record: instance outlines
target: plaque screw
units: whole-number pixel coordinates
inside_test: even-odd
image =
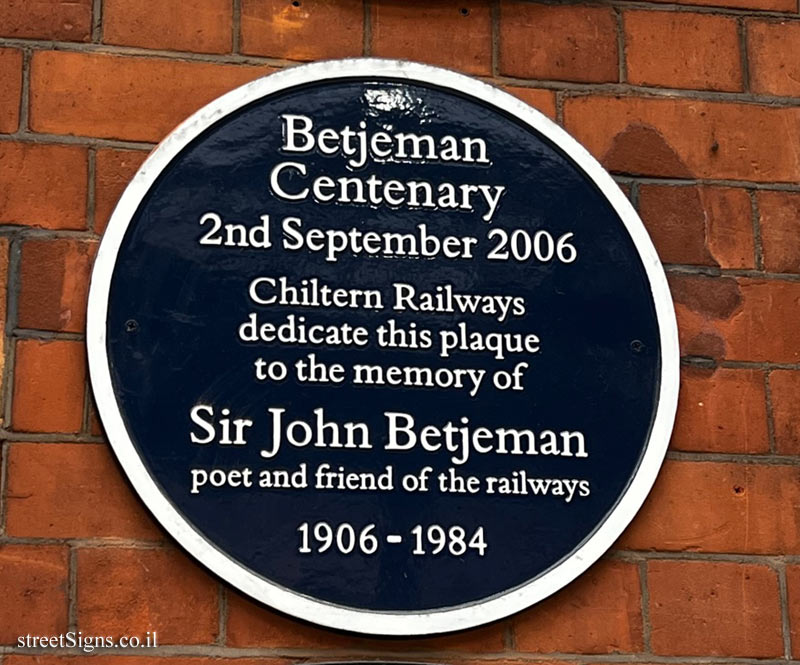
[[[130,333],[134,333],[139,329],[139,325],[137,321],[133,319],[130,319],[125,322],[125,328],[126,332]]]
[[[462,8],[460,11],[461,15],[464,16],[468,16],[470,13],[469,9],[465,8]]]
[[[639,340],[633,340],[630,344],[631,350],[635,353],[641,353],[645,348],[644,343]]]

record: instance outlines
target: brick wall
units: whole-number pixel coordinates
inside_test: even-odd
[[[623,0],[581,4],[415,0],[0,0],[0,308],[2,377],[2,492],[0,498],[0,645],[1,665],[56,665],[81,659],[16,649],[16,636],[80,630],[87,634],[140,634],[156,628],[163,648],[123,658],[130,665],[142,665],[158,654],[166,665],[202,665],[212,658],[238,658],[237,664],[386,657],[441,662],[678,663],[800,660],[800,44],[798,0],[686,0],[685,4]],[[679,320],[683,367],[680,409],[668,459],[648,504],[606,557],[557,596],[506,621],[458,635],[411,641],[364,639],[315,628],[276,614],[245,599],[185,556],[151,519],[123,478],[94,415],[87,379],[84,342],[86,285],[97,244],[117,197],[147,153],[178,121],[230,88],[299,61],[366,54],[413,59],[454,68],[502,85],[565,126],[610,169],[638,208],[667,267]],[[123,662],[120,656],[103,655],[98,663]]]

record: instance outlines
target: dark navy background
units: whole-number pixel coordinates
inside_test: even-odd
[[[134,216],[121,247],[111,287],[107,332],[112,378],[129,433],[154,478],[182,514],[217,547],[269,581],[322,600],[360,608],[405,611],[455,606],[502,592],[535,578],[575,550],[609,514],[639,463],[653,418],[658,387],[659,355],[658,330],[646,276],[631,239],[605,197],[563,153],[531,129],[476,100],[428,86],[379,80],[318,83],[266,98],[218,122],[167,166]],[[422,292],[450,282],[456,292],[524,295],[528,314],[499,324],[490,316],[467,317],[470,328],[538,334],[542,352],[497,363],[487,354],[460,354],[443,361],[436,352],[369,350],[317,350],[326,362],[497,368],[528,360],[524,393],[496,391],[488,375],[476,399],[465,391],[301,385],[291,378],[280,385],[261,384],[253,378],[253,361],[258,356],[292,363],[310,349],[238,342],[237,328],[255,310],[261,321],[280,322],[292,308],[254,306],[246,294],[254,277],[283,275],[296,282],[312,275],[333,286],[383,289],[387,311],[295,308],[312,323],[350,323],[374,328],[388,317],[434,329],[455,325],[460,316],[392,313],[391,282],[411,282]],[[472,426],[581,430],[586,436],[589,459],[474,454],[459,474],[494,475],[525,469],[532,477],[589,479],[590,498],[485,496],[365,492],[211,489],[190,496],[190,467],[289,468],[307,461],[310,473],[322,461],[357,471],[395,466],[395,479],[430,464],[437,473],[451,466],[448,452],[384,452],[385,410],[412,412],[419,428],[469,415]],[[350,175],[343,156],[281,155],[281,112],[312,116],[316,129],[369,122],[369,129],[485,138],[492,165],[368,163],[359,173],[389,178],[506,185],[507,191],[491,225],[482,221],[483,208],[470,213],[282,202],[268,191],[268,173],[276,163],[289,159],[307,164],[309,177]],[[378,259],[341,255],[338,263],[326,263],[321,255],[282,251],[275,225],[287,214],[302,217],[305,227],[408,231],[422,221],[437,235],[473,235],[481,238],[475,260]],[[329,419],[367,421],[376,440],[371,452],[284,447],[277,459],[261,460],[258,452],[269,436],[268,407],[285,407],[290,418],[312,419],[312,409],[323,406]],[[557,237],[572,230],[580,258],[572,265],[486,261],[487,233],[492,227],[546,229]],[[362,527],[375,521],[382,543],[377,555],[298,554],[298,524],[322,520]],[[411,527],[432,524],[486,527],[487,554],[412,556]],[[244,447],[190,444],[191,407],[206,402],[255,421]],[[260,215],[270,214],[273,224],[272,250],[200,246],[199,218],[212,210],[226,221],[257,225]],[[387,533],[403,533],[403,545],[385,544]],[[131,318],[140,324],[136,332],[125,331]],[[631,350],[633,339],[645,344],[640,353]]]

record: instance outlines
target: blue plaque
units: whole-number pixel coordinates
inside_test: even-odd
[[[135,489],[165,529],[190,553],[230,584],[276,609],[330,627],[375,634],[418,635],[471,627],[509,615],[557,591],[596,561],[630,522],[652,486],[667,447],[677,400],[679,357],[674,313],[659,259],[635,211],[602,166],[558,126],[520,101],[482,82],[442,69],[396,61],[364,59],[312,64],[276,73],[233,91],[198,111],[157,146],[122,196],[98,251],[89,300],[88,341],[92,385],[108,438]]]

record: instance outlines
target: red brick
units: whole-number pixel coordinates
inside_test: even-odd
[[[60,340],[48,341],[25,339],[18,341],[16,345],[12,415],[12,428],[17,431],[35,432],[76,433],[81,429],[83,414],[83,405],[86,371],[85,347],[81,342]]]
[[[7,530],[10,535],[22,537],[69,538],[100,538],[109,537],[145,539],[155,541],[164,537],[126,482],[106,445],[85,443],[73,444],[16,443],[10,445],[7,505]]]
[[[22,52],[16,49],[0,48],[0,90],[3,90],[3,94],[0,98],[0,133],[11,133],[17,130],[19,125],[19,115],[21,100],[22,74]]]
[[[424,3],[400,3],[389,0],[378,0],[371,8],[371,54],[380,57],[409,59],[460,70],[469,74],[487,75],[491,73],[492,47],[490,5],[486,0],[477,0],[463,4],[455,4],[446,0],[430,0]]]
[[[493,657],[489,659],[484,658],[474,659],[458,659],[458,665],[487,665],[487,660],[491,660],[491,665],[530,665],[532,660],[524,655],[518,656],[513,652],[508,654],[509,658],[497,658]],[[535,659],[536,665],[579,665],[574,661],[557,660],[553,658],[541,659]]]
[[[800,359],[800,329],[796,324],[796,314],[800,299],[800,283],[783,281],[725,277],[716,278],[697,275],[673,273],[668,276],[677,316],[681,349],[687,355],[743,361],[797,363]]]
[[[126,635],[143,635],[148,631],[157,631],[159,644],[208,644],[216,638],[218,627],[218,584],[214,578],[182,552],[171,549],[128,549],[105,547],[79,549],[77,560],[77,621],[84,634],[121,636]]]
[[[731,91],[742,91],[742,73],[737,23],[734,18],[685,12],[629,11],[624,13],[627,71],[628,81],[634,84],[696,89]]]
[[[504,647],[504,634],[507,626],[506,622],[497,622],[489,626],[454,635],[417,639],[411,642],[406,639],[370,639],[324,629],[277,614],[235,592],[229,592],[228,598],[227,645],[231,647],[286,647],[307,649],[352,648],[387,651],[455,651],[473,653],[502,651]]]
[[[100,150],[96,153],[94,230],[99,234],[103,233],[110,217],[122,193],[138,170],[148,153],[141,151],[119,150]]]
[[[5,364],[5,356],[6,334],[8,277],[9,259],[9,242],[8,238],[0,238],[0,376],[3,375]],[[0,395],[0,426],[4,425],[3,421],[4,417],[4,398]]]
[[[545,653],[554,652],[599,653],[636,652],[643,650],[640,585],[637,565],[617,561],[601,561],[559,593],[516,617],[513,622],[517,650]]]
[[[97,650],[89,654],[77,655],[30,655],[8,654],[4,656],[4,665],[153,665],[154,658],[150,656],[106,655],[99,655]],[[226,660],[217,656],[169,656],[161,652],[157,657],[157,662],[162,665],[224,665],[228,663],[232,665],[288,665],[297,661],[273,657],[243,658],[237,657]]]
[[[798,10],[797,0],[681,0],[678,4],[707,6],[718,7],[726,7],[739,9],[772,10],[794,12]],[[654,2],[672,4],[674,0],[654,0]]]
[[[309,60],[360,56],[363,51],[363,35],[364,17],[362,4],[337,0],[243,0],[241,12],[241,49],[243,53],[295,60]]]
[[[31,100],[31,126],[35,131],[148,141],[158,141],[175,126],[201,107],[224,93],[271,71],[269,67],[233,65],[101,54],[42,51],[34,53],[32,61]]]
[[[27,240],[22,246],[20,270],[21,279],[18,309],[18,327],[71,332],[84,331],[90,270],[97,248],[97,242],[71,239],[57,239],[39,240]]]
[[[797,45],[800,41],[800,21],[769,21],[753,19],[746,21],[747,41],[751,90],[758,93],[793,96],[800,96],[800,60],[797,53]]]
[[[511,86],[506,86],[505,90],[546,115],[551,119],[556,120],[556,101],[555,92],[550,90]]]
[[[650,601],[651,643],[654,652],[664,655],[691,655],[737,657],[783,657],[783,645],[777,572],[765,566],[726,562],[688,561],[650,561],[647,566]]]
[[[787,566],[786,571],[788,608],[790,623],[790,634],[792,646],[792,655],[795,659],[800,657],[800,566]]]
[[[685,178],[719,178],[766,182],[795,182],[800,180],[800,163],[794,149],[800,142],[800,108],[779,108],[761,105],[704,101],[688,99],[584,96],[565,99],[564,118],[565,127],[613,172]]]
[[[765,270],[775,272],[800,273],[800,194],[791,192],[771,191],[760,191],[757,195]]]
[[[0,0],[0,37],[47,39],[63,41],[89,41],[91,35],[92,15],[92,0]]]
[[[713,369],[682,367],[681,372],[681,384],[679,404],[671,445],[677,450],[690,451],[745,454],[750,453],[769,453],[769,444],[766,405],[765,379],[763,371],[719,368]]]
[[[160,0],[157,11],[153,10],[152,5],[134,0],[103,0],[103,39],[104,43],[148,48],[206,53],[226,53],[232,49],[232,3],[228,0]]]
[[[18,636],[29,634],[48,634],[64,632],[67,627],[67,610],[68,606],[67,591],[68,574],[67,547],[53,546],[2,545],[0,549],[0,587],[3,591],[0,607],[0,644],[16,646]]]
[[[639,211],[662,260],[667,263],[705,265],[739,269],[755,268],[753,229],[750,198],[745,189],[702,186],[681,186],[641,185],[639,197]]]
[[[638,550],[721,552],[765,554],[792,554],[800,551],[800,468],[791,466],[675,461],[666,461],[655,485],[644,506],[618,542],[618,548]]]
[[[90,405],[89,420],[90,432],[92,436],[104,436],[104,432],[101,421],[97,412],[96,406],[93,400],[91,400]]]
[[[775,370],[770,373],[769,378],[776,450],[779,454],[800,455],[800,371],[782,370]]]
[[[500,10],[499,69],[501,74],[521,78],[546,79],[582,82],[614,82],[619,80],[619,73],[616,20],[612,9],[607,7],[591,7],[583,5],[551,5],[503,1]]]
[[[18,224],[50,229],[85,229],[88,169],[87,152],[84,147],[7,142],[0,142],[0,224]]]

